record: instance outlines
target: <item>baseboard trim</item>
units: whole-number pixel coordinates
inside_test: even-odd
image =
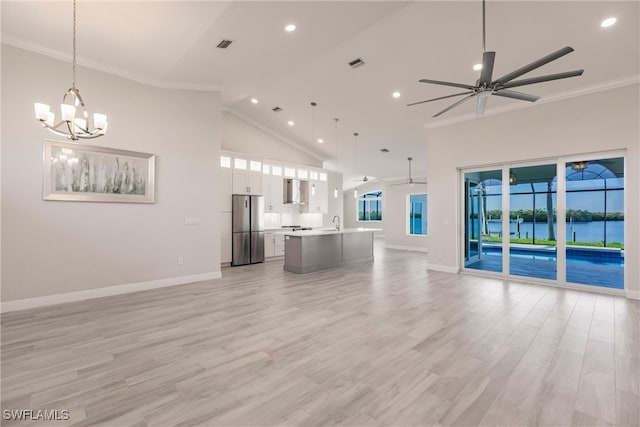
[[[148,290],[222,278],[220,270],[212,272],[192,275],[175,277],[106,287],[44,296],[3,302],[0,305],[0,312],[3,313],[47,306],[70,302],[79,301]]]
[[[426,253],[428,252],[428,249],[423,247],[407,246],[400,245],[386,244],[384,248],[398,250],[410,251]]]
[[[427,266],[427,270],[430,270],[444,272],[456,274],[460,271],[455,267],[448,266],[444,265],[430,264],[428,262]]]
[[[630,299],[639,300],[640,300],[640,290],[630,290],[628,289],[624,292],[626,292],[626,297]]]

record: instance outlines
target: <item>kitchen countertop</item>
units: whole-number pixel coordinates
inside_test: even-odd
[[[381,231],[381,229],[373,228],[347,228],[339,230],[331,229],[325,229],[307,230],[289,231],[285,231],[285,235],[294,237],[297,236],[299,237],[310,236],[331,235],[340,234]]]

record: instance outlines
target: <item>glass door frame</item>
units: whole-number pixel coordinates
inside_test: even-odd
[[[581,161],[589,161],[619,157],[624,158],[624,172],[623,183],[625,191],[624,202],[624,214],[626,219],[628,213],[627,180],[627,149],[561,156],[519,162],[507,162],[484,166],[458,168],[458,220],[460,225],[458,259],[460,272],[476,275],[505,278],[516,281],[524,281],[580,290],[587,290],[616,295],[625,295],[629,280],[625,262],[624,271],[624,289],[618,289],[568,282],[566,280],[566,164],[570,162]],[[557,273],[556,280],[544,279],[510,274],[510,188],[509,177],[511,168],[516,168],[543,165],[556,163],[556,212],[563,213],[556,216],[557,237],[556,242],[556,257]],[[496,272],[465,268],[465,247],[466,243],[465,228],[465,214],[466,200],[464,186],[466,186],[465,173],[479,172],[502,169],[502,224],[503,236],[508,236],[502,240],[502,272]],[[624,238],[625,242],[629,241],[628,227],[624,226]]]

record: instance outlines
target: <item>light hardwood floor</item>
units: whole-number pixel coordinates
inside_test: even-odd
[[[376,262],[330,271],[304,275],[283,272],[281,262],[225,269],[219,280],[2,315],[2,409],[70,409],[71,420],[49,424],[129,426],[217,425],[222,426],[269,425],[348,425],[447,426],[508,425],[527,426],[640,425],[640,304],[623,298],[469,276],[427,271],[424,254],[376,248]]]

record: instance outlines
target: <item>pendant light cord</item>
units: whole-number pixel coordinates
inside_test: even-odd
[[[338,168],[338,123],[339,119],[338,118],[334,118],[335,124],[334,143],[335,141],[335,163],[336,161],[335,169],[337,172]]]
[[[73,0],[73,54],[72,77],[72,86],[74,90],[76,87],[76,0]]]

